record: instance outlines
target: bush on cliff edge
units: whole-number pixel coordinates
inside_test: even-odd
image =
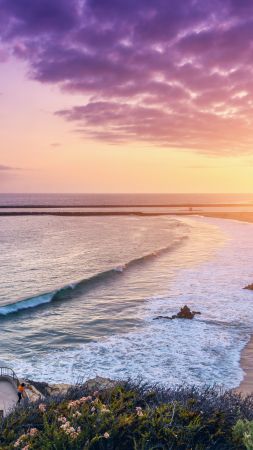
[[[223,393],[214,388],[199,389],[194,387],[190,388],[163,389],[141,385],[137,386],[129,382],[122,382],[112,388],[94,392],[83,386],[75,386],[64,396],[46,399],[43,403],[24,405],[18,408],[2,421],[0,428],[0,449],[47,450],[116,450],[187,449],[206,450],[210,449],[229,450],[246,449],[245,432],[243,425],[253,420],[253,396],[244,399],[231,391]]]

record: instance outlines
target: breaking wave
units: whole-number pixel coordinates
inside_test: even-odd
[[[170,245],[133,259],[126,263],[96,274],[92,276],[67,285],[53,291],[17,301],[17,302],[8,304],[0,307],[0,316],[4,317],[24,310],[38,307],[50,303],[54,301],[63,299],[68,293],[75,291],[75,289],[82,287],[92,287],[93,283],[101,282],[114,276],[118,276],[129,268],[138,264],[159,256],[167,252],[175,249],[188,239],[188,236],[181,236],[180,238],[176,238]]]

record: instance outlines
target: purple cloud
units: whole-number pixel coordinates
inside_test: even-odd
[[[233,117],[223,118],[207,112],[197,116],[191,115],[190,109],[169,112],[161,109],[134,105],[105,102],[94,102],[87,105],[57,112],[57,114],[70,121],[77,123],[79,133],[91,138],[101,139],[116,144],[129,142],[129,140],[136,142],[155,142],[159,145],[177,148],[189,148],[193,150],[199,149],[202,142],[202,150],[214,155],[219,155],[221,147],[223,149],[222,153],[229,155],[233,153],[244,152],[248,153],[248,141],[250,137],[250,131],[245,125],[242,120]],[[235,144],[234,139],[240,134],[243,139]]]
[[[1,0],[0,4],[1,8],[2,28],[3,34],[10,38],[19,36],[25,39],[30,36],[32,38],[43,33],[47,32],[55,34],[56,33],[70,30],[76,24],[76,15],[75,4],[73,4],[71,8],[69,7],[70,3],[66,0],[55,1],[47,0]]]
[[[112,143],[127,142],[146,142],[168,147],[187,148],[211,154],[229,154],[250,153],[253,140],[252,122],[253,104],[252,64],[253,54],[253,2],[249,0],[183,0],[156,0],[59,0],[55,2],[48,0],[0,0],[0,45],[29,63],[29,76],[43,83],[58,84],[62,90],[84,94],[87,101],[82,105],[55,113],[74,124],[76,130],[84,137],[105,140]]]

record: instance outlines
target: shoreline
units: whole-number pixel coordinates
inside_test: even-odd
[[[240,355],[240,365],[243,371],[243,378],[239,386],[234,389],[234,391],[239,393],[245,396],[249,395],[253,393],[253,334],[252,334],[249,341],[243,349]]]
[[[154,216],[160,216],[167,215],[180,216],[184,217],[191,216],[205,217],[240,221],[246,223],[253,223],[253,212],[198,212],[194,211],[190,212],[174,213],[169,213],[135,212],[115,212],[117,211],[110,212],[106,211],[100,212],[81,212],[81,214],[77,212],[72,213],[72,212],[37,212],[34,211],[29,214],[21,212],[0,213],[0,215],[10,216],[34,215],[32,216],[41,215],[49,215],[72,216],[96,216],[119,215]],[[240,393],[244,396],[253,393],[253,333],[252,333],[248,342],[240,353],[240,366],[243,371],[243,378],[239,385],[232,389],[236,392]]]
[[[246,212],[242,211],[244,212],[202,212],[198,214],[200,216],[207,217],[224,219],[241,221],[244,222],[249,223],[253,223],[253,212]]]
[[[253,334],[251,334],[250,340],[246,345],[241,352],[240,357],[240,365],[243,371],[243,378],[239,386],[233,390],[245,396],[253,393]],[[249,212],[222,212],[218,213],[202,213],[200,216],[217,218],[224,219],[236,220],[248,223],[253,223],[253,213]]]

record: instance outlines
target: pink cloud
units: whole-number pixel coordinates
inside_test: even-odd
[[[47,0],[0,0],[2,14],[0,18],[2,46],[28,62],[30,76],[42,83],[52,83],[69,92],[83,94],[90,99],[81,106],[75,106],[73,96],[73,107],[56,113],[71,123],[85,137],[112,142],[147,142],[168,147],[187,148],[210,154],[238,154],[250,152],[253,139],[252,117],[253,109],[252,63],[253,53],[253,3],[248,0],[216,0],[212,1],[188,0],[181,2],[177,0],[123,0],[61,0],[54,2]]]

